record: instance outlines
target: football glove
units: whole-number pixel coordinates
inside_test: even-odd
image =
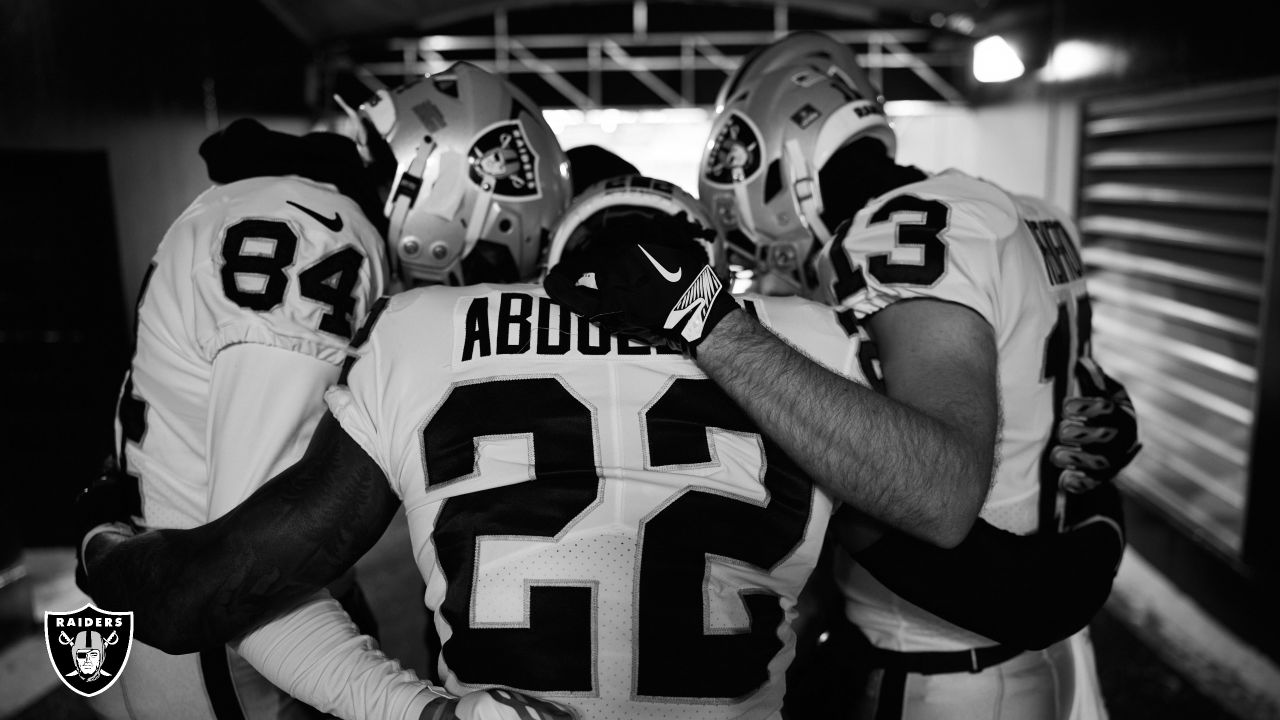
[[[468,693],[460,698],[444,699],[431,702],[420,715],[420,720],[575,720],[579,717],[576,712],[567,706],[541,699],[503,688],[492,688]]]
[[[638,338],[652,345],[670,347],[691,355],[723,317],[740,308],[709,264],[706,250],[694,240],[675,234],[671,236],[657,236],[637,242],[593,238],[568,253],[549,272],[544,282],[545,289],[552,299],[614,334]]]
[[[82,591],[89,595],[89,585],[83,558],[84,550],[90,535],[107,528],[127,534],[135,534],[141,530],[134,521],[134,513],[138,512],[135,480],[120,470],[114,456],[108,456],[100,472],[75,499],[72,509],[73,529],[77,540],[75,582]]]
[[[1102,483],[1089,491],[1063,493],[1057,520],[1059,533],[1070,533],[1097,525],[1096,531],[1109,530],[1108,537],[1113,533],[1116,541],[1114,555],[1108,554],[1095,560],[1109,565],[1112,572],[1118,567],[1126,541],[1124,516],[1120,493],[1114,483]]]
[[[1059,486],[1070,493],[1085,492],[1111,480],[1135,457],[1142,447],[1138,439],[1136,414],[1131,400],[1123,385],[1106,374],[1092,358],[1083,357],[1078,360],[1075,373],[1080,395],[1064,398],[1061,418],[1057,430],[1057,444],[1050,453],[1050,462],[1060,469]]]

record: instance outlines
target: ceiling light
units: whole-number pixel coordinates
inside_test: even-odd
[[[994,35],[977,42],[974,47],[973,64],[973,75],[977,81],[987,83],[1008,81],[1020,77],[1024,71],[1024,66],[1013,47],[999,35]]]
[[[1127,59],[1114,48],[1081,40],[1067,40],[1060,43],[1054,48],[1046,65],[1041,72],[1041,78],[1048,82],[1068,82],[1100,75],[1107,71],[1122,67]]]

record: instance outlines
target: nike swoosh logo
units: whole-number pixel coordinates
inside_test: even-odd
[[[681,268],[674,272],[669,271],[662,265],[641,245],[636,245],[647,258],[664,279],[673,283],[679,281],[682,276],[683,269]]]
[[[328,230],[335,233],[341,231],[344,226],[342,218],[335,210],[334,218],[328,218],[310,209],[292,201],[285,201],[289,204],[300,210],[313,218],[323,225]]]

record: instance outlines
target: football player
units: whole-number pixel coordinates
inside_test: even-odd
[[[170,227],[154,254],[137,300],[133,359],[120,393],[115,427],[121,499],[132,522],[147,528],[193,528],[229,510],[265,480],[300,457],[320,416],[319,395],[335,379],[354,325],[387,285],[386,259],[381,236],[367,216],[377,203],[354,143],[328,132],[297,137],[271,131],[254,121],[241,120],[208,138],[199,148],[215,186],[200,194]],[[99,714],[114,718],[227,717],[236,712],[250,718],[316,717],[319,713],[268,683],[236,653],[219,644],[174,658],[138,641],[124,676],[107,692],[89,700]],[[355,616],[369,618],[357,585],[348,576],[332,589]]]
[[[570,198],[565,158],[534,104],[504,82],[470,65],[457,68],[376,98],[364,118],[390,141],[361,152],[349,138],[324,132],[298,137],[272,132],[251,121],[240,121],[212,137],[200,148],[216,186],[199,196],[173,225],[158,249],[138,304],[135,360],[121,392],[118,426],[120,471],[132,477],[106,494],[125,502],[131,521],[141,528],[187,528],[202,525],[234,508],[260,484],[301,457],[321,416],[324,390],[336,381],[355,327],[394,276],[407,284],[445,282],[467,272],[504,278],[536,257],[541,239]],[[215,643],[173,658],[140,641],[116,696],[97,708],[112,717],[273,718],[316,716],[318,711],[277,689],[246,664],[242,655],[274,682],[311,705],[346,716],[417,717],[419,713],[474,712],[524,706],[519,695],[482,693],[461,701],[445,698],[377,651],[337,604],[322,595],[260,629],[234,651]],[[380,174],[395,170],[394,189],[384,207],[375,188]],[[397,240],[388,253],[373,218]],[[119,513],[120,507],[96,507],[88,513]]]
[[[857,67],[807,34],[761,51],[732,81],[703,160],[700,194],[726,233],[731,262],[754,270],[762,289],[829,297],[850,330],[874,337],[877,356],[866,360],[885,386],[885,398],[826,373],[742,313],[708,313],[704,292],[625,276],[645,266],[602,262],[591,282],[611,286],[610,302],[576,308],[622,331],[684,333],[700,367],[818,482],[880,521],[900,527],[904,514],[927,519],[923,539],[948,547],[963,539],[976,515],[1013,533],[1054,532],[1073,524],[1065,494],[1116,473],[1137,451],[1136,426],[1126,394],[1088,358],[1088,301],[1074,228],[1060,210],[953,171],[934,176],[892,162],[896,141],[878,97]],[[973,633],[905,599],[863,564],[844,563],[840,573],[849,615],[873,643],[878,666],[863,709],[865,716],[1058,718],[1101,708],[1086,636],[1029,653],[1025,642],[1003,644],[997,627]],[[1123,546],[1118,523],[1115,541],[1090,558],[1090,576],[1109,586]],[[878,492],[866,477],[917,490],[907,503]],[[1054,433],[1070,435],[1074,446],[1055,453]],[[1077,391],[1095,396],[1064,404]],[[1043,607],[1047,619],[1061,607]]]

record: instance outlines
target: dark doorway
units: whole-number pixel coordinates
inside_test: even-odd
[[[5,370],[2,421],[4,498],[1,522],[7,548],[16,540],[24,547],[74,544],[68,519],[72,500],[111,450],[114,401],[128,358],[129,329],[125,316],[106,152],[0,150],[0,227],[5,232],[3,274],[0,290],[0,352]]]

